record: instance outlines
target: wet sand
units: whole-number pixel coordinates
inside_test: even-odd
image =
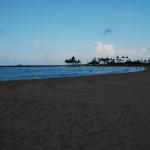
[[[14,81],[0,82],[0,150],[149,150],[150,148],[150,71],[145,71],[143,72],[122,74],[104,75],[95,76],[77,77],[50,79],[23,81]]]

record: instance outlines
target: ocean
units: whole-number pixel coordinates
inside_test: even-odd
[[[35,79],[54,78],[63,77],[80,76],[93,75],[104,74],[123,73],[130,72],[134,72],[141,71],[144,69],[140,67],[121,67],[99,66],[78,66],[74,67],[70,66],[55,66],[41,67],[37,67],[33,66],[35,67],[0,67],[0,81],[15,80],[28,80]]]

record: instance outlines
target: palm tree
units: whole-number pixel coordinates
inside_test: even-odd
[[[120,56],[116,56],[116,63],[118,63],[120,58],[118,57]]]
[[[80,64],[81,64],[81,61],[78,59],[77,61],[74,56],[70,59],[66,59],[65,62],[67,64],[75,65]]]
[[[101,58],[101,60],[103,63],[104,65],[105,63],[105,58]]]
[[[109,58],[105,58],[105,64],[108,64],[110,60]]]
[[[68,65],[69,62],[66,58],[65,63]]]
[[[122,56],[121,64],[122,63],[126,62],[125,61],[124,58],[125,60],[125,56]]]
[[[109,63],[111,64],[115,64],[115,59],[111,58],[110,59]]]
[[[101,64],[102,60],[102,58],[98,58],[98,63]]]
[[[87,64],[94,65],[98,65],[100,63],[96,60],[95,56],[92,61]]]
[[[116,58],[116,63],[120,63],[119,64],[121,63],[121,59],[118,55]]]
[[[71,58],[71,63],[74,64],[76,63],[76,60],[74,56]]]
[[[78,58],[77,63],[77,64],[81,64],[81,62]]]

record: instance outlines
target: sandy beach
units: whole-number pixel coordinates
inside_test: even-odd
[[[24,81],[0,81],[0,150],[149,150],[150,148],[150,71],[144,71],[142,72],[121,74],[103,75],[79,77],[75,77],[51,79]]]

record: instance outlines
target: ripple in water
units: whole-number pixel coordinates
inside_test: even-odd
[[[38,79],[47,78],[62,77],[81,76],[90,75],[107,74],[114,73],[118,73],[135,72],[144,70],[144,68],[138,67],[115,67],[91,66],[80,66],[76,67],[60,66],[53,66],[49,67],[0,67],[0,80],[23,80]]]

